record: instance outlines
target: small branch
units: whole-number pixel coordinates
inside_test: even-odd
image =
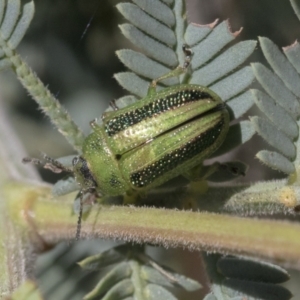
[[[300,225],[290,222],[244,218],[218,214],[201,212],[182,211],[167,209],[159,209],[146,207],[110,206],[95,206],[83,222],[82,227],[82,237],[89,238],[105,238],[121,240],[128,242],[159,244],[165,247],[183,247],[192,250],[203,250],[235,255],[245,255],[274,260],[278,263],[285,263],[295,268],[300,268],[300,242],[299,237]],[[31,228],[45,243],[55,243],[64,239],[75,239],[77,215],[72,215],[71,203],[76,195],[70,195],[56,199],[52,199],[49,187],[36,187],[18,183],[7,184],[4,190],[9,206],[9,213],[13,221]]]
[[[5,55],[9,60],[12,65],[13,70],[16,74],[17,78],[32,97],[38,104],[45,114],[50,118],[51,122],[55,125],[58,130],[77,151],[81,153],[82,146],[85,136],[71,118],[68,113],[35,74],[14,50],[9,45],[0,34],[0,48],[4,51]]]

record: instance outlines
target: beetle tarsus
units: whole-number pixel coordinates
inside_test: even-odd
[[[119,110],[119,108],[116,103],[116,100],[114,99],[112,100],[111,100],[109,104],[111,108],[115,111]]]
[[[183,65],[183,69],[185,69],[186,70],[189,66],[191,62],[193,54],[193,52],[191,48],[186,44],[185,43],[182,47],[182,49],[185,55],[185,60]]]
[[[99,125],[97,123],[97,119],[93,119],[95,120],[90,121],[90,125],[92,129],[94,129],[98,127]]]
[[[158,78],[153,80],[150,85],[148,90],[148,94],[155,93],[156,91],[156,87],[158,82],[166,79],[179,76],[182,74],[186,73],[187,70],[190,65],[193,54],[193,52],[191,48],[186,44],[185,43],[182,47],[182,49],[185,55],[185,59],[182,67],[180,65],[175,69],[165,74]]]

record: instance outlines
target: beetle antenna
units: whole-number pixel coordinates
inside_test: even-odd
[[[60,173],[64,171],[64,172],[73,173],[73,169],[69,168],[65,166],[57,160],[54,159],[50,157],[46,154],[45,153],[41,153],[43,160],[35,158],[26,157],[22,159],[22,162],[25,163],[32,163],[36,165],[42,166],[43,168],[51,170],[54,173]],[[45,162],[43,161],[44,159],[45,161]]]
[[[79,193],[80,197],[80,206],[78,218],[77,223],[76,237],[76,241],[78,241],[80,238],[81,229],[81,225],[83,210],[83,192],[81,189]]]

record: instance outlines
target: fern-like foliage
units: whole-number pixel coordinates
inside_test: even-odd
[[[202,287],[199,283],[182,275],[180,275],[169,269],[164,268],[160,266],[149,257],[143,253],[143,248],[139,247],[128,247],[128,245],[121,245],[94,256],[89,257],[80,262],[79,265],[86,270],[91,271],[98,271],[105,267],[111,266],[111,270],[103,277],[92,291],[84,297],[85,300],[100,299],[104,300],[113,299],[136,299],[140,300],[151,299],[165,299],[175,300],[176,298],[165,288],[176,287],[181,287],[188,291],[195,291]]]
[[[300,160],[299,152],[299,127],[300,105],[299,101],[300,95],[300,70],[299,59],[300,47],[298,41],[288,47],[284,48],[283,54],[274,43],[267,38],[260,37],[260,42],[261,48],[267,60],[274,72],[261,64],[257,63],[252,65],[253,70],[257,79],[263,87],[266,92],[255,90],[253,92],[256,104],[265,115],[265,117],[252,117],[251,121],[259,135],[261,135],[276,151],[263,150],[257,153],[257,157],[265,164],[288,175],[295,174],[295,179],[299,176],[298,172]],[[295,1],[291,0],[291,3],[296,13],[300,10]]]
[[[1,62],[0,64],[1,68],[12,66],[13,62],[6,57],[5,49],[7,45],[11,50],[16,48],[24,36],[29,26],[34,14],[34,5],[33,1],[30,2],[24,5],[23,10],[21,7],[20,1],[0,1],[0,17],[1,29],[0,27],[1,35],[1,43],[2,49],[0,53]],[[20,15],[21,9],[22,13]]]
[[[57,128],[66,138],[71,145],[80,152],[84,138],[83,134],[72,120],[70,116],[46,87],[15,51],[16,48],[26,32],[32,19],[34,12],[34,5],[33,1],[29,2],[22,7],[21,6],[21,0],[0,0],[0,68],[11,67],[22,84],[32,97],[39,105],[41,109],[50,119]]]

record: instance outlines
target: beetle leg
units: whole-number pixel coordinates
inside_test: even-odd
[[[111,100],[109,104],[111,108],[115,111],[119,110],[119,108],[116,103],[116,100],[114,99],[112,100]]]
[[[133,189],[129,190],[128,190],[123,197],[123,203],[126,205],[135,204],[140,197],[144,197],[145,195],[145,193],[142,193],[137,191]]]
[[[184,44],[182,47],[182,49],[185,55],[185,60],[183,66],[180,66],[180,65],[176,68],[158,78],[153,80],[150,85],[148,89],[148,95],[152,94],[156,92],[156,87],[158,82],[169,78],[176,77],[182,74],[186,73],[191,61],[193,53],[191,49],[188,45]]]
[[[95,130],[101,126],[97,123],[97,119],[95,119],[91,121],[90,124],[91,128],[94,130]]]
[[[60,173],[64,171],[69,173],[73,173],[73,169],[67,167],[62,164],[58,161],[54,159],[43,153],[41,153],[43,158],[45,161],[45,162],[40,159],[35,158],[31,158],[27,157],[23,158],[22,161],[24,163],[31,163],[42,166],[43,168],[48,169],[55,173]]]
[[[201,164],[200,164],[189,170],[183,173],[183,176],[187,178],[189,181],[194,182],[204,180],[206,180],[212,175],[219,170],[227,166],[218,162],[214,162],[213,164],[208,166],[204,166]]]
[[[186,70],[189,66],[190,65],[193,54],[193,52],[191,48],[186,44],[185,43],[182,47],[182,49],[185,55],[185,59],[184,63],[183,68]]]
[[[183,174],[186,178],[190,180],[189,188],[189,192],[190,196],[187,197],[184,202],[184,207],[195,208],[196,206],[195,197],[192,195],[197,195],[206,193],[208,189],[208,185],[207,180],[209,181],[209,177],[216,172],[220,171],[224,171],[224,168],[228,172],[236,176],[237,177],[245,174],[243,170],[241,170],[237,167],[231,167],[229,164],[216,162],[211,165],[203,167],[202,165],[197,166],[188,171]]]
[[[183,208],[186,209],[198,210],[198,203],[199,195],[206,193],[209,187],[208,185],[209,177],[220,170],[224,171],[224,168],[229,172],[237,176],[245,175],[243,171],[237,168],[233,168],[229,166],[225,163],[226,164],[216,162],[209,166],[204,166],[200,165],[195,167],[188,171],[183,174],[186,178],[190,180],[188,187],[188,192],[186,196],[183,201]]]
[[[191,181],[204,180],[209,180],[209,177],[215,173],[219,171],[223,171],[224,173],[224,170],[233,175],[237,177],[241,176],[245,176],[245,171],[235,166],[231,166],[230,164],[224,163],[215,162],[211,165],[207,166],[197,166],[190,170],[184,173],[184,176]]]

